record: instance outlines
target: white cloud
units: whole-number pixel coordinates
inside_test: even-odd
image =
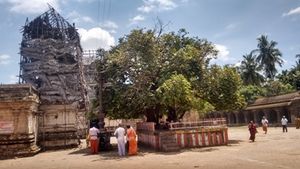
[[[81,44],[84,50],[95,50],[101,48],[102,48],[109,51],[110,47],[115,45],[115,40],[113,36],[107,31],[100,28],[100,27],[97,27],[87,30],[83,28],[79,28],[78,31],[80,35],[81,39]]]
[[[87,16],[83,16],[78,13],[79,12],[73,11],[71,12],[67,15],[68,20],[69,19],[74,23],[83,23],[81,22],[88,23],[94,23],[94,20],[91,18]]]
[[[10,58],[12,58],[8,55],[4,54],[5,55],[0,55],[0,65],[5,65],[10,63]]]
[[[231,23],[227,25],[226,25],[223,30],[222,32],[219,32],[213,35],[214,38],[219,38],[230,35],[237,27],[238,29],[239,23]]]
[[[136,10],[146,13],[148,13],[156,10],[159,11],[171,10],[177,7],[178,5],[173,1],[175,0],[144,0],[144,4],[142,6],[138,7],[138,9]],[[184,2],[183,0],[182,2]]]
[[[141,15],[138,15],[136,16],[131,19],[130,20],[134,22],[142,21],[145,20],[145,17]]]
[[[9,83],[11,84],[18,83],[19,78],[17,77],[19,76],[14,75],[10,75],[9,78]]]
[[[49,4],[57,10],[59,10],[59,0],[3,0],[2,3],[8,3],[10,6],[9,10],[16,13],[27,14],[38,14],[46,11],[49,9],[47,4]]]
[[[148,13],[152,11],[153,10],[155,6],[153,5],[142,5],[144,6],[140,6],[138,9],[138,11],[145,12],[143,13]]]
[[[83,16],[82,19],[85,23],[86,22],[93,23],[94,22],[93,19],[87,16]]]
[[[145,20],[145,17],[141,15],[138,15],[130,19],[129,20],[131,25],[134,24],[135,24],[141,21]]]
[[[215,44],[214,43],[215,47],[218,51],[217,59],[223,61],[228,61],[229,59],[229,53],[230,53],[227,47],[223,45],[218,44]]]
[[[241,65],[241,61],[240,61],[236,63],[235,62],[234,67],[240,67]]]
[[[101,27],[109,29],[117,29],[118,27],[118,26],[115,22],[111,21],[106,21],[102,23],[100,23],[100,25]]]
[[[109,32],[113,34],[116,33],[116,28],[117,30],[118,26],[115,22],[111,21],[108,20],[108,21],[103,22],[99,24],[101,28],[102,28],[109,31]]]
[[[85,2],[90,3],[96,0],[76,0],[79,2]]]
[[[237,25],[236,23],[230,23],[232,24],[228,24],[225,28],[225,29],[230,30],[234,29],[238,26]]]
[[[280,59],[282,59],[284,64],[287,64],[288,62],[289,61],[283,58]]]
[[[293,15],[300,14],[300,7],[296,7],[298,8],[292,9],[287,13],[284,13],[283,16],[288,16]]]

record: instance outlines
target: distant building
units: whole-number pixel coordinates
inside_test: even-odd
[[[216,112],[210,113],[205,116],[208,118],[212,118],[225,117],[229,125],[242,124],[246,124],[252,120],[256,123],[260,124],[262,117],[265,116],[268,120],[271,125],[277,125],[281,124],[281,119],[283,115],[288,119],[289,123],[295,124],[295,119],[300,116],[300,92],[298,91],[292,93],[281,95],[276,96],[259,98],[253,103],[247,106],[244,110],[233,112]]]

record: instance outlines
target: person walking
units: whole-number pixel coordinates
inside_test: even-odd
[[[118,152],[119,156],[125,156],[125,137],[124,139],[125,135],[125,130],[123,127],[122,128],[120,123],[118,127],[115,131],[114,134],[116,136],[118,145]]]
[[[89,129],[89,138],[91,153],[94,154],[98,153],[98,146],[99,144],[98,139],[99,141],[98,137],[99,132],[100,133],[99,129],[97,129],[94,125],[93,127]]]
[[[128,148],[128,155],[136,155],[137,153],[137,142],[136,138],[137,136],[135,130],[129,125],[127,125],[127,139],[129,147]]]
[[[267,135],[268,121],[265,117],[264,115],[261,121],[262,125],[262,127],[265,135],[266,133]]]
[[[253,121],[250,121],[248,125],[249,133],[250,131],[250,136],[249,141],[250,139],[253,143],[255,140],[255,136],[257,132],[256,126]]]
[[[287,119],[284,115],[281,120],[281,121],[283,132],[288,132],[287,127],[288,120]]]

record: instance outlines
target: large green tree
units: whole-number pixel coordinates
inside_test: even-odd
[[[266,90],[266,89],[260,86],[252,85],[248,85],[246,86],[242,86],[241,90],[240,88],[240,92],[244,97],[246,102],[249,104],[253,103],[257,98],[261,97],[266,96],[267,91]]]
[[[289,84],[285,84],[277,80],[275,81],[270,81],[266,83],[264,87],[266,91],[265,96],[273,96],[289,93],[294,91],[293,87]]]
[[[164,112],[167,104],[167,112],[171,112],[174,106],[170,106],[169,100],[164,96],[161,95],[158,89],[162,86],[168,84],[170,79],[174,78],[174,74],[179,74],[185,78],[191,85],[192,92],[197,84],[201,82],[203,78],[203,72],[207,67],[211,58],[216,56],[217,52],[212,44],[206,40],[188,37],[188,33],[182,28],[178,33],[171,32],[162,34],[152,30],[138,29],[133,31],[129,34],[119,40],[119,44],[112,49],[109,53],[105,72],[107,76],[106,81],[110,86],[107,93],[103,95],[103,98],[112,98],[106,109],[107,115],[116,118],[127,118],[145,115],[148,121],[152,121],[157,122]],[[172,116],[169,120],[176,120],[179,118]],[[181,116],[182,112],[177,115]],[[195,97],[198,97],[195,93]]]
[[[277,72],[276,65],[277,63],[280,67],[283,64],[282,55],[278,48],[276,48],[277,42],[273,41],[274,40],[269,41],[267,36],[266,35],[262,35],[257,39],[258,41],[257,49],[252,52],[258,53],[257,54],[257,60],[260,64],[260,66],[263,70],[266,78],[273,80]]]
[[[202,84],[201,82],[200,92],[207,101],[214,106],[217,111],[232,111],[236,110],[241,109],[245,106],[245,98],[241,95],[240,90],[242,86],[242,81],[236,69],[236,68],[226,66],[223,68],[214,64],[205,74],[204,79]]]
[[[190,82],[186,80],[186,78],[182,75],[172,75],[170,79],[166,80],[157,90],[160,100],[166,110],[167,116],[171,119],[168,119],[168,121],[173,120],[173,121],[177,121],[182,118],[186,111],[188,111],[192,109],[193,108],[193,104],[195,100],[196,99],[192,89]]]

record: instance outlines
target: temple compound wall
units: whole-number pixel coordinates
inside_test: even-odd
[[[30,85],[26,85],[0,85],[0,158],[10,157],[17,156],[26,156],[33,155],[40,151],[40,147],[37,146],[38,122],[38,110],[39,100],[37,90]]]
[[[300,92],[298,91],[292,93],[281,95],[269,97],[265,97],[257,99],[253,103],[248,105],[244,110],[232,112],[214,112],[206,114],[206,118],[218,118],[223,117],[228,121],[228,125],[243,125],[247,124],[251,120],[260,125],[263,115],[267,118],[271,126],[281,126],[281,119],[284,115],[288,120],[288,125],[295,125],[296,118],[300,118]]]

